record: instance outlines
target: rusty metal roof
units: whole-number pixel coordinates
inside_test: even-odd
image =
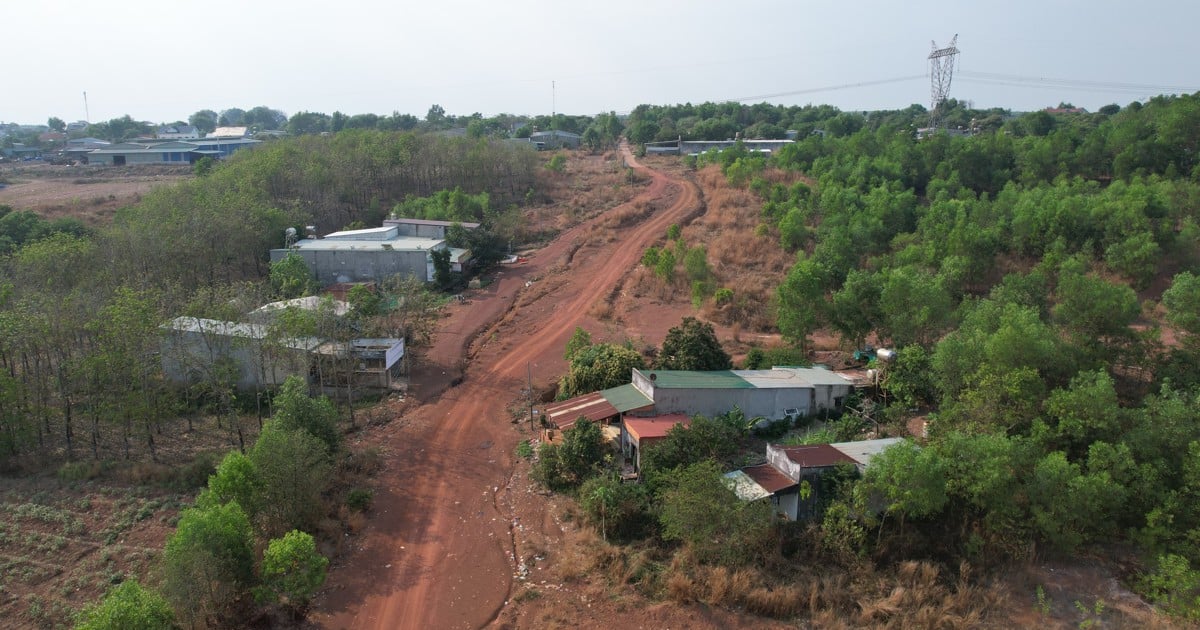
[[[798,483],[789,478],[769,463],[755,466],[744,467],[741,470],[769,493],[773,494],[780,491],[796,486]]]
[[[619,415],[618,410],[599,393],[592,393],[548,405],[545,409],[546,416],[551,423],[562,430],[569,428],[581,417],[585,417],[593,421],[599,421]]]
[[[684,414],[671,414],[652,417],[625,417],[624,422],[627,431],[638,440],[661,438],[665,437],[670,430],[677,425],[690,426],[690,418]]]
[[[856,460],[839,450],[827,444],[792,446],[780,447],[789,460],[804,468],[816,468],[833,466],[840,463],[858,464]]]

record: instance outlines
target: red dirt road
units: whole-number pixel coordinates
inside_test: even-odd
[[[623,149],[626,162],[652,176],[652,184],[631,203],[656,201],[659,208],[637,224],[613,231],[614,240],[595,248],[578,247],[613,210],[564,233],[527,263],[502,272],[497,282],[472,296],[473,304],[453,307],[414,383],[414,394],[425,403],[402,422],[387,425],[382,446],[386,461],[375,500],[375,514],[345,561],[333,569],[323,595],[316,601],[310,621],[327,628],[480,628],[495,620],[510,597],[514,572],[512,523],[500,500],[512,476],[514,449],[520,438],[506,409],[525,386],[526,370],[531,369],[535,383],[547,383],[563,371],[562,349],[576,326],[589,320],[590,306],[607,298],[640,259],[645,249],[700,205],[699,193],[692,184],[644,169]],[[458,387],[446,388],[465,364],[464,381]]]

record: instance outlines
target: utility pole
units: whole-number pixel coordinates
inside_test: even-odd
[[[85,121],[90,124],[90,114],[88,106],[87,97],[86,91],[83,91],[83,99],[85,107]]]
[[[527,393],[529,405],[529,421],[531,432],[534,428],[534,420],[533,397],[531,374],[531,368],[530,363],[527,362]]]

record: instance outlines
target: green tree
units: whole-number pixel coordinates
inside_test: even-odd
[[[210,156],[205,156],[198,160],[197,160],[193,168],[194,174],[198,177],[204,177],[210,174],[216,165],[216,161]]]
[[[75,625],[75,630],[168,630],[176,627],[174,614],[168,602],[154,591],[143,588],[136,579],[131,579],[123,582],[109,591],[101,601],[87,607],[81,612]]]
[[[1053,311],[1055,317],[1062,325],[1081,339],[1093,340],[1105,337],[1129,336],[1129,327],[1140,311],[1135,292],[1127,286],[1113,284],[1103,279],[1069,271],[1060,276],[1057,290],[1058,302]]]
[[[434,281],[440,288],[445,289],[449,288],[452,283],[452,275],[450,258],[451,254],[450,249],[442,249],[440,250],[432,250],[430,253],[434,268]]]
[[[204,109],[196,112],[191,115],[188,120],[189,124],[197,128],[197,130],[204,134],[208,134],[215,130],[219,117],[215,111],[208,109]]]
[[[191,624],[202,623],[221,615],[254,584],[254,566],[253,535],[250,523],[245,513],[237,503],[232,502],[222,506],[188,509],[182,513],[175,532],[167,541],[163,555],[163,594],[184,621]]]
[[[47,124],[51,131],[59,132],[63,132],[66,127],[66,123],[61,118],[55,117],[49,117]]]
[[[716,417],[694,416],[687,426],[680,424],[672,427],[664,438],[646,447],[641,456],[643,470],[650,473],[667,471],[705,461],[717,462],[723,465],[730,465],[735,455],[741,450],[748,425],[740,409]]]
[[[302,611],[311,597],[325,581],[328,559],[317,552],[314,540],[310,534],[293,529],[282,537],[270,541],[263,555],[262,568],[263,597],[273,600],[280,600]]]
[[[587,331],[582,328],[577,326],[572,336],[568,341],[565,348],[564,359],[569,362],[573,360],[575,356],[587,348],[593,345],[591,336]]]
[[[634,368],[644,368],[643,358],[638,352],[628,347],[606,343],[591,345],[577,353],[570,362],[567,372],[560,381],[559,397],[564,399],[629,383]]]
[[[316,398],[309,396],[308,387],[304,380],[297,376],[289,376],[282,385],[273,400],[274,413],[273,418],[276,427],[282,431],[304,431],[322,442],[328,455],[333,455],[341,448],[341,434],[337,426],[337,412],[330,400],[323,396]]]
[[[276,296],[281,299],[290,299],[310,295],[315,288],[315,283],[307,263],[300,255],[294,252],[290,252],[280,260],[271,263],[270,278],[272,289]]]
[[[722,471],[715,462],[701,462],[666,474],[658,495],[660,504],[659,520],[662,526],[662,535],[665,540],[673,540],[685,543],[700,562],[729,566],[738,566],[759,561],[770,548],[774,532],[774,518],[772,505],[764,501],[746,502],[737,497],[722,476]]]
[[[268,533],[285,532],[294,528],[308,528],[315,524],[321,509],[320,496],[327,485],[332,468],[325,444],[306,431],[285,429],[272,420],[266,424],[249,456],[262,482],[261,511],[264,528]]]
[[[217,507],[233,501],[240,505],[251,519],[259,512],[262,489],[262,481],[252,461],[245,455],[237,451],[231,451],[221,462],[213,474],[209,476],[207,488],[197,499],[196,505],[202,508]]]
[[[1195,338],[1200,338],[1200,277],[1186,271],[1176,275],[1173,279],[1171,287],[1163,293],[1163,303],[1167,309],[1166,319],[1171,325]]]
[[[904,517],[923,518],[938,514],[947,503],[946,480],[944,467],[939,453],[919,448],[911,442],[906,441],[891,446],[873,458],[864,478],[864,482],[869,490],[879,493],[888,503],[887,511]]]
[[[801,254],[797,262],[791,269],[777,291],[778,308],[777,317],[778,328],[784,337],[804,348],[808,343],[808,335],[815,331],[825,317],[826,268],[814,259],[805,257]]]
[[[880,334],[889,338],[898,346],[916,344],[931,346],[949,326],[954,307],[953,300],[939,279],[914,267],[902,267],[893,270],[888,274],[881,291],[879,308],[881,319]]]
[[[546,443],[539,448],[537,461],[534,466],[532,473],[533,478],[544,486],[552,490],[561,491],[577,487],[596,472],[604,459],[604,440],[599,425],[585,418],[579,418],[572,426],[563,431],[563,440],[561,445]]]
[[[573,485],[578,485],[595,472],[604,459],[605,443],[599,424],[581,417],[574,425],[563,432],[563,442],[559,449],[559,454],[563,470]]]
[[[731,357],[723,350],[711,324],[686,316],[679,326],[670,328],[653,365],[654,369],[675,370],[694,370],[703,371],[732,369]]]

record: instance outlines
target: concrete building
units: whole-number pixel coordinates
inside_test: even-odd
[[[740,370],[704,372],[656,370],[633,370],[632,386],[653,402],[653,412],[657,414],[679,413],[712,416],[727,413],[737,406],[748,418],[763,417],[771,421],[812,415],[820,411],[839,409],[852,389],[851,381],[834,372],[818,368],[775,367],[769,370]]]
[[[298,241],[293,247],[271,250],[271,261],[275,262],[294,252],[304,259],[314,277],[323,287],[338,283],[355,282],[382,281],[396,275],[413,276],[422,281],[430,281],[435,277],[431,251],[450,249],[452,262],[460,267],[471,257],[468,250],[449,248],[444,239],[401,235],[399,225],[386,225],[379,228],[335,232],[322,238],[309,238]]]
[[[318,371],[321,386],[345,388],[349,379],[351,386],[357,389],[394,389],[402,372],[401,360],[406,352],[404,339],[382,338],[359,338],[346,343],[324,342],[314,352],[319,363]]]
[[[88,164],[118,166],[138,164],[192,164],[203,157],[224,158],[239,150],[259,144],[257,140],[245,139],[213,140],[202,139],[186,141],[160,141],[128,142],[99,147],[82,154]]]
[[[822,477],[839,466],[853,465],[860,474],[864,474],[874,456],[903,441],[900,437],[840,443],[794,446],[766,445],[767,463],[726,473],[725,477],[732,490],[745,501],[770,500],[780,514],[792,520],[814,517],[822,500]],[[799,490],[802,484],[807,484],[807,498],[801,498]],[[884,506],[873,503],[871,507],[882,510]]]
[[[215,378],[218,370],[227,369],[239,389],[253,389],[278,386],[290,376],[299,376],[308,381],[311,362],[310,354],[321,345],[321,340],[311,337],[271,340],[268,327],[258,324],[232,322],[190,317],[179,317],[163,327],[164,331],[161,349],[162,368],[167,379],[178,384],[195,384]]]
[[[394,226],[398,227],[398,235],[402,236],[441,239],[445,239],[447,228],[457,223],[466,229],[471,230],[479,228],[480,224],[473,222],[460,222],[403,218],[390,218],[383,221],[383,227]]]
[[[563,148],[577,148],[581,145],[582,135],[570,132],[555,130],[541,131],[535,132],[530,135],[529,140],[538,150],[544,150]]]

